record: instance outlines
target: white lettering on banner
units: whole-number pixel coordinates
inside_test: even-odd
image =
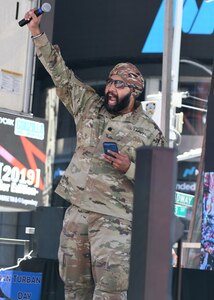
[[[16,166],[12,167],[3,163],[0,162],[0,191],[5,192],[9,192],[9,191],[13,193],[25,195],[35,196],[39,193],[39,189],[41,170],[39,169],[25,169],[27,168],[20,169]]]
[[[11,186],[10,191],[13,193],[21,194],[25,195],[29,195],[36,196],[39,192],[36,188],[32,187],[28,187],[27,185],[21,184],[11,183]]]
[[[9,192],[10,188],[10,184],[5,184],[7,183],[0,182],[0,191],[7,192]]]
[[[28,205],[32,206],[37,207],[38,203],[36,200],[30,199],[26,199],[19,197],[10,196],[6,195],[0,195],[0,203],[1,201],[4,202],[13,203],[17,204],[21,204],[26,206]]]
[[[190,183],[184,182],[181,184],[177,183],[176,186],[176,190],[181,191],[186,191],[186,192],[190,191],[195,192],[196,188],[196,183]]]
[[[3,117],[0,117],[0,124],[11,126],[14,126],[14,120],[12,119],[7,118]]]

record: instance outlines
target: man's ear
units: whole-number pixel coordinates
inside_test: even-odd
[[[132,87],[131,97],[135,98],[133,99],[136,100],[137,96],[137,95],[134,89]]]

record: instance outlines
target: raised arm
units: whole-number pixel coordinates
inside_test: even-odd
[[[36,47],[37,55],[39,59],[47,71],[50,75],[57,89],[57,94],[71,114],[77,117],[80,111],[83,111],[92,102],[97,98],[97,95],[93,89],[76,78],[72,70],[67,67],[62,56],[61,55],[59,47],[56,45],[53,46],[48,40],[47,36],[42,32],[40,28],[40,24],[42,16],[37,17],[34,13],[34,9],[33,9],[26,13],[25,18],[31,20],[27,25],[31,34],[32,39]]]

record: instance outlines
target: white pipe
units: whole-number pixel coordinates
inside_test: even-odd
[[[22,107],[23,113],[29,114],[31,113],[32,99],[32,95],[34,83],[33,79],[34,75],[35,67],[35,58],[36,60],[34,53],[34,46],[29,33],[28,38],[27,57],[26,64],[26,68],[25,73],[26,73],[24,90],[23,109]],[[32,3],[31,8],[38,7],[39,3],[40,5],[40,0],[33,0]]]
[[[210,69],[203,65],[197,62],[187,59],[182,59],[181,58],[180,63],[185,63],[190,64],[199,68],[200,68],[206,72],[210,75],[212,76],[212,71]]]
[[[182,104],[182,107],[188,108],[194,110],[205,112],[207,112],[207,110],[202,108],[199,108],[192,106]]]
[[[174,18],[174,32],[173,39],[172,58],[172,92],[177,92],[178,88],[179,69],[180,59],[181,38],[182,26],[183,5],[183,0],[176,0],[176,6]]]

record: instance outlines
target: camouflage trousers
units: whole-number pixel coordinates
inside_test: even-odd
[[[123,300],[127,299],[128,280],[131,236],[131,222],[129,221],[93,212],[84,211],[74,206],[72,206],[67,209],[64,220],[63,227],[60,238],[60,244],[58,256],[59,258],[59,269],[61,277],[64,282],[65,290],[65,300]]]

